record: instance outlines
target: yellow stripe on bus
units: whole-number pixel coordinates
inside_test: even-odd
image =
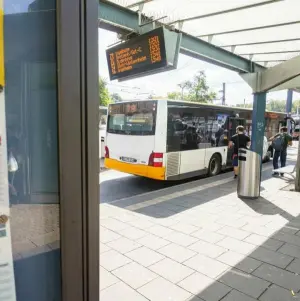
[[[0,84],[3,88],[5,84],[5,78],[4,61],[4,17],[3,4],[3,0],[0,0]]]
[[[154,167],[145,165],[137,164],[133,164],[121,162],[117,160],[106,158],[105,161],[105,167],[109,169],[111,169],[130,174],[132,174],[140,176],[158,180],[165,180],[165,168],[163,167]]]

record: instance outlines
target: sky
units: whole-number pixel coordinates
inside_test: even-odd
[[[99,44],[99,75],[107,79],[109,91],[113,93],[119,93],[123,99],[132,99],[145,98],[150,94],[165,97],[169,91],[180,91],[178,84],[184,81],[192,79],[197,71],[204,70],[206,74],[208,84],[213,91],[217,93],[217,98],[221,98],[222,83],[226,82],[226,104],[231,105],[245,103],[251,103],[253,99],[252,90],[235,72],[180,54],[177,70],[175,70],[120,83],[116,81],[110,82],[108,72],[105,51],[108,47],[118,41],[116,34],[99,28],[98,34]],[[258,26],[296,20],[299,20],[299,9],[290,8],[298,8],[299,0],[287,0],[277,3],[239,12],[188,22],[184,25],[183,30],[194,35],[236,29],[238,24],[239,29],[254,26]],[[159,17],[166,14],[170,22],[199,13],[199,6],[202,14],[234,7],[241,6],[241,0],[179,0],[175,7],[173,0],[150,1],[145,7],[145,14]],[[236,41],[241,42],[255,40],[262,40],[286,38],[293,38],[300,28],[300,24],[255,31],[256,35],[243,33],[223,36],[214,41],[215,45],[232,43]],[[242,47],[242,52],[283,50],[300,49],[300,42],[260,45],[256,45],[255,49],[247,47]],[[10,0],[5,2],[5,14],[23,12],[28,10],[28,6],[33,0]],[[268,93],[267,99],[286,99],[287,91]],[[112,0],[121,5],[128,5],[137,0]],[[268,55],[268,59],[283,58],[288,58],[287,54],[273,56]],[[259,2],[263,0],[242,0],[243,5]],[[300,94],[294,92],[294,99],[300,99]],[[265,56],[255,56],[256,59],[265,59]],[[48,0],[47,4],[54,3],[54,0]],[[215,104],[222,103],[218,99]],[[255,18],[250,17],[255,14]]]
[[[150,94],[165,97],[168,92],[176,91],[180,91],[178,84],[186,80],[190,80],[200,70],[204,70],[206,74],[209,87],[218,94],[217,98],[221,98],[222,93],[218,92],[222,89],[222,83],[226,82],[226,104],[231,105],[240,104],[244,103],[244,98],[247,104],[253,102],[252,90],[241,78],[237,73],[187,56],[180,54],[179,59],[178,66],[176,70],[161,73],[123,82],[114,81],[110,81],[105,51],[111,45],[117,41],[117,37],[115,33],[101,29],[98,30],[99,45],[99,75],[107,79],[109,92],[112,93],[118,93],[124,99],[134,99],[145,98]],[[268,93],[268,100],[273,99],[286,99],[288,91],[284,91]],[[299,99],[299,93],[294,93],[294,99]],[[221,103],[221,100],[215,100],[216,105]]]

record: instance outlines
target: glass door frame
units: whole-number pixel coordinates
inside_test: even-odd
[[[58,35],[57,42],[58,64],[58,100],[60,187],[60,209],[62,288],[62,301],[99,301],[99,145],[98,122],[99,118],[98,69],[98,10],[99,2],[95,0],[57,0],[57,31]]]

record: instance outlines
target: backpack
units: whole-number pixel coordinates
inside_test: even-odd
[[[279,136],[275,138],[272,144],[274,150],[277,151],[282,151],[284,144],[284,137],[283,135],[279,135]]]

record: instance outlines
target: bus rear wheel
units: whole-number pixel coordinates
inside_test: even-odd
[[[208,172],[208,176],[214,176],[219,174],[221,170],[221,159],[219,155],[215,154],[214,154],[211,159],[209,163]]]

